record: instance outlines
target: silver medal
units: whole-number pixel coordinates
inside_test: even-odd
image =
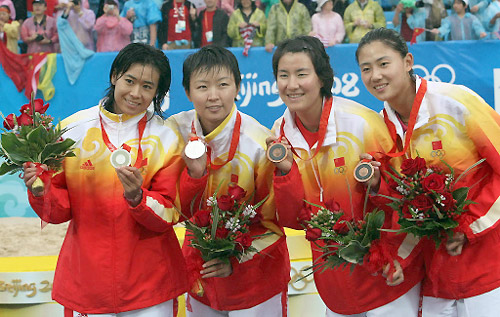
[[[110,159],[111,165],[115,168],[121,167],[124,166],[129,166],[131,162],[131,154],[127,151],[124,149],[120,148],[112,152]]]
[[[187,157],[194,160],[200,158],[206,151],[206,145],[202,141],[198,139],[199,140],[193,140],[188,142],[185,148],[185,153]]]

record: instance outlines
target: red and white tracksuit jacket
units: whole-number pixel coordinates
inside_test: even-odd
[[[222,184],[217,194],[227,194],[227,189],[230,182],[235,182],[247,192],[246,200],[254,193],[253,205],[269,195],[268,199],[258,210],[262,216],[261,222],[250,226],[251,236],[267,233],[273,233],[262,238],[254,240],[252,244],[259,252],[241,261],[231,260],[233,271],[229,277],[219,278],[199,279],[203,261],[198,250],[188,246],[187,236],[182,249],[186,259],[191,284],[189,294],[199,301],[217,310],[237,310],[250,308],[261,303],[282,292],[286,292],[290,278],[290,266],[287,246],[283,228],[277,224],[272,183],[273,164],[267,160],[265,152],[266,145],[265,140],[271,132],[261,125],[254,118],[239,112],[234,105],[231,113],[216,129],[203,138],[212,150],[211,163],[222,164],[227,160],[237,113],[241,114],[241,127],[239,135],[239,143],[234,158],[218,170],[208,169],[208,174],[199,179],[192,179],[185,170],[181,177],[180,192],[183,214],[191,213],[191,202],[197,197],[195,208],[200,205],[199,202],[202,198],[202,208],[206,207],[206,199],[213,195],[219,184]],[[191,110],[174,115],[167,120],[174,124],[187,142],[193,121],[198,135],[202,136],[202,130],[195,111]],[[200,297],[195,290],[200,280],[205,293]]]
[[[467,198],[477,203],[469,206],[469,210],[461,219],[460,231],[464,232],[468,241],[464,246],[461,255],[451,256],[445,251],[444,242],[436,252],[434,242],[426,239],[420,240],[407,236],[399,249],[399,255],[405,260],[401,263],[410,270],[413,266],[412,261],[422,256],[425,258],[426,276],[423,289],[423,295],[451,299],[460,299],[478,295],[500,287],[500,230],[498,226],[500,215],[500,116],[474,92],[463,86],[444,83],[428,82],[428,88],[421,105],[407,155],[415,158],[417,154],[425,159],[429,165],[437,165],[447,170],[441,159],[454,169],[456,177],[483,157],[487,160],[470,172],[457,186],[461,187],[466,186],[471,187]],[[385,107],[389,119],[394,125],[400,140],[404,140],[403,130],[394,112],[386,102]],[[422,79],[417,78],[417,92]]]
[[[75,157],[65,158],[62,172],[54,175],[47,193],[39,198],[29,194],[30,204],[43,221],[56,224],[71,221],[58,259],[52,295],[53,299],[68,308],[79,312],[96,314],[121,312],[149,307],[177,297],[188,289],[185,264],[180,247],[172,226],[178,221],[179,217],[173,204],[176,199],[176,184],[184,165],[179,153],[184,145],[176,132],[164,124],[163,120],[149,111],[133,117],[111,113],[98,106],[77,113],[64,120],[63,125],[70,129],[63,136],[76,140]],[[142,186],[143,198],[138,206],[132,208],[123,197],[123,188],[110,161],[110,151],[102,140],[101,120],[112,144],[118,147],[124,142],[131,147],[133,166],[136,159],[138,147],[138,122],[145,114],[148,118],[141,142],[143,157],[140,168],[144,181]]]

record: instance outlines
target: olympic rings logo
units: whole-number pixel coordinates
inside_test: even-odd
[[[342,174],[344,175],[347,171],[347,167],[345,166],[340,166],[342,167],[337,167],[334,169],[334,173],[337,174]]]
[[[305,277],[302,271],[310,266],[305,266],[298,270],[296,268],[292,267],[291,268],[292,275],[289,284],[293,289],[297,291],[301,291],[305,289],[309,283],[313,282],[314,279],[312,275]],[[301,287],[300,285],[299,287],[298,283],[302,283]],[[299,280],[300,278],[300,282],[296,282]]]
[[[424,76],[420,76],[424,78],[424,79],[436,82],[442,82],[441,78],[437,76],[437,72],[441,69],[443,69],[449,71],[451,78],[448,82],[449,83],[454,83],[456,76],[454,69],[449,65],[447,64],[440,64],[436,66],[435,66],[430,73],[426,67],[421,65],[414,65],[413,68],[415,70],[421,70],[424,74]]]
[[[441,150],[433,150],[431,153],[431,157],[437,157],[441,158],[445,156],[445,150],[439,149]]]

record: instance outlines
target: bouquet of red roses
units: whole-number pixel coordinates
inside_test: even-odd
[[[16,173],[22,171],[23,164],[27,162],[31,162],[35,164],[39,170],[37,179],[33,185],[34,190],[43,190],[44,186],[42,179],[46,178],[61,167],[63,158],[68,157],[75,156],[72,149],[74,141],[70,139],[63,139],[62,136],[66,129],[62,129],[58,126],[52,125],[53,118],[45,113],[50,104],[44,104],[42,99],[33,100],[33,97],[31,103],[23,105],[20,109],[21,115],[10,114],[5,118],[2,113],[4,130],[1,135],[0,150],[0,156],[4,161],[0,166],[0,175]],[[47,165],[49,171],[45,171],[40,167],[41,163]]]
[[[327,269],[332,269],[343,265],[345,267],[351,263],[351,272],[356,265],[362,265],[372,261],[370,271],[377,272],[384,264],[391,263],[389,253],[386,249],[382,250],[378,239],[380,239],[380,229],[384,225],[385,213],[379,209],[369,213],[364,213],[364,219],[360,220],[352,219],[348,220],[339,204],[335,201],[325,204],[327,207],[314,204],[306,201],[307,205],[302,209],[299,220],[306,232],[306,239],[315,243],[322,255],[312,266],[305,270],[313,270],[307,276],[319,270],[323,271]],[[317,213],[313,213],[311,206],[318,207]],[[378,254],[372,254],[375,250]],[[375,258],[377,258],[377,263],[375,264]]]
[[[257,238],[250,235],[249,226],[259,220],[259,217],[256,210],[264,203],[267,198],[254,205],[248,204],[252,197],[245,201],[242,200],[246,195],[246,191],[237,185],[231,184],[228,189],[228,194],[217,196],[217,189],[212,196],[207,199],[207,209],[199,210],[192,219],[185,221],[187,235],[191,237],[190,241],[190,245],[200,251],[202,257],[205,262],[217,258],[223,261],[229,262],[230,257],[235,257],[239,260],[248,253],[257,251],[252,245],[252,241]]]
[[[468,205],[473,204],[472,200],[466,200],[470,187],[462,187],[456,188],[456,184],[472,169],[482,163],[485,159],[480,160],[466,170],[457,178],[452,167],[443,162],[451,172],[447,173],[437,166],[428,166],[424,158],[417,157],[404,160],[401,166],[401,173],[392,168],[393,173],[387,173],[393,181],[392,187],[400,194],[401,198],[382,196],[391,200],[388,206],[398,212],[400,229],[394,231],[400,233],[410,233],[419,237],[427,237],[434,240],[437,248],[446,236],[452,237],[454,228],[459,225],[458,219],[466,210]]]

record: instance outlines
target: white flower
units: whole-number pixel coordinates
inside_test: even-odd
[[[396,187],[396,190],[400,193],[404,195],[410,194],[408,193],[410,192],[406,189],[405,189],[403,185],[400,185]]]
[[[215,204],[217,204],[217,202],[215,198],[211,196],[211,198],[210,196],[207,200],[207,206],[211,206]]]
[[[235,232],[241,228],[241,226],[239,223],[239,219],[235,217],[233,217],[229,219],[225,225],[225,228],[234,232]]]
[[[248,216],[250,218],[254,218],[256,215],[257,214],[255,210],[254,211],[254,206],[250,205],[247,205],[243,211],[243,215],[246,216]]]

